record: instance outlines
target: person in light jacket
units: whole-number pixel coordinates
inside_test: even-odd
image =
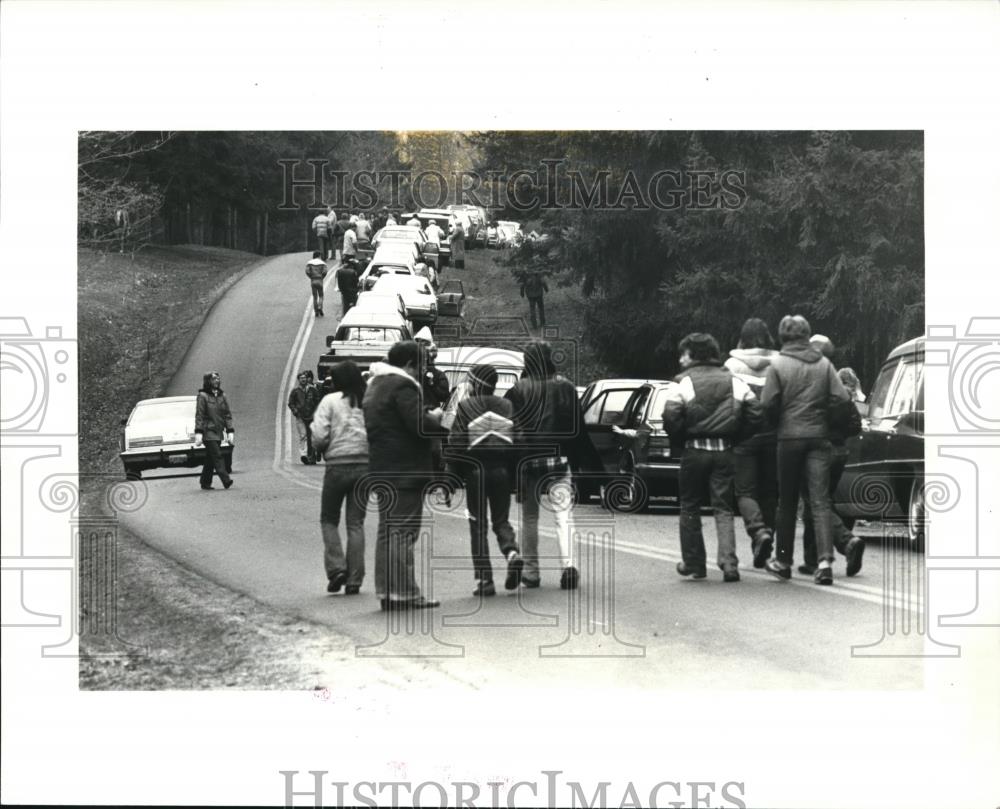
[[[206,457],[200,477],[200,485],[203,490],[212,489],[213,472],[218,475],[226,490],[234,485],[221,454],[220,443],[227,439],[231,445],[235,443],[235,437],[232,414],[228,401],[221,387],[221,377],[216,371],[203,375],[203,385],[197,395],[195,427],[195,445],[205,445]]]
[[[804,482],[810,503],[816,538],[818,565],[813,578],[817,584],[832,585],[833,546],[829,484],[832,455],[829,424],[844,416],[837,414],[840,409],[853,405],[833,366],[820,350],[810,344],[811,326],[801,315],[786,315],[780,322],[778,332],[781,350],[768,369],[761,400],[767,418],[777,431],[777,456],[779,495],[775,557],[766,562],[765,568],[778,578],[787,579],[791,576],[799,495]]]
[[[327,592],[333,594],[344,588],[345,595],[358,595],[364,578],[366,491],[363,483],[368,471],[368,442],[362,405],[366,386],[358,366],[350,359],[333,365],[330,372],[332,392],[323,397],[313,414],[311,429],[313,448],[322,453],[326,465],[321,500],[320,524],[324,549],[324,566],[328,582]],[[342,508],[346,511],[347,552],[345,557],[339,530]]]

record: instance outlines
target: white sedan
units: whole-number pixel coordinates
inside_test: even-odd
[[[408,319],[418,328],[432,325],[437,322],[438,312],[437,298],[429,281],[422,276],[392,273],[380,276],[374,285],[373,290],[380,293],[396,291],[402,296],[406,307]]]

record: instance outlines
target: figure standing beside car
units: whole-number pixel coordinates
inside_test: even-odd
[[[235,437],[232,414],[228,401],[221,387],[221,377],[216,371],[203,375],[203,385],[198,393],[195,423],[195,444],[204,444],[206,451],[206,459],[200,477],[200,484],[203,491],[212,489],[213,474],[217,474],[225,489],[231,488],[233,484],[220,449],[221,442],[226,439],[231,444],[235,444]]]

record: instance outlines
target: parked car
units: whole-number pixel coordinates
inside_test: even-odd
[[[650,495],[667,495],[673,498],[677,497],[680,462],[680,450],[672,445],[669,434],[663,428],[662,416],[667,391],[673,383],[660,381],[643,384],[632,393],[623,409],[621,426],[612,425],[612,431],[618,436],[616,469],[612,470],[617,478],[624,479],[624,496],[612,496],[609,486],[605,491],[605,505],[631,511],[640,510],[648,506]]]
[[[448,378],[452,393],[443,409],[442,426],[449,430],[457,412],[458,403],[468,395],[467,373],[477,364],[490,363],[498,370],[498,379],[494,394],[501,397],[516,384],[524,369],[524,361],[523,352],[488,346],[439,347],[435,364]]]
[[[436,323],[438,315],[437,298],[428,279],[422,276],[388,273],[379,277],[374,284],[373,291],[380,292],[392,291],[397,292],[402,296],[406,309],[406,315],[416,329],[426,326],[432,326]]]
[[[446,266],[450,263],[451,251],[450,238],[453,228],[451,212],[446,209],[422,209],[415,213],[404,213],[403,216],[406,221],[415,216],[420,222],[422,227],[425,231],[431,221],[435,221],[445,234],[439,244],[440,261],[438,268]]]
[[[836,511],[845,516],[873,520],[905,518],[911,546],[919,550],[926,545],[927,530],[924,485],[924,338],[915,338],[893,349],[882,366],[866,403],[858,406],[863,416],[861,434],[847,440],[848,456],[843,475],[833,498]]]
[[[361,275],[358,280],[358,287],[360,291],[369,291],[374,287],[379,278],[387,274],[392,275],[416,276],[415,265],[409,257],[400,255],[396,253],[386,255],[381,247],[376,251],[376,256]]]
[[[378,290],[373,290],[361,293],[358,297],[355,307],[360,311],[375,313],[395,313],[400,315],[404,320],[408,320],[406,307],[402,296],[398,291]]]
[[[367,370],[372,362],[383,360],[394,343],[414,338],[407,319],[395,312],[371,312],[352,307],[343,317],[335,333],[326,339],[327,352],[320,356],[317,366],[317,379],[324,380],[329,374],[330,367],[340,361],[351,360],[358,364],[362,370]]]
[[[439,245],[427,241],[426,233],[419,227],[402,225],[386,226],[377,232],[373,238],[372,245],[376,249],[390,242],[411,242],[416,246],[422,261],[439,270],[441,266]]]
[[[625,410],[634,392],[645,384],[661,383],[661,380],[632,379],[602,379],[591,383],[584,388],[581,398],[581,408],[583,412],[584,424],[596,449],[601,456],[606,470],[613,473],[618,472],[619,451],[619,435],[613,428],[625,426]]]
[[[123,430],[120,440],[120,457],[127,477],[141,477],[142,471],[156,468],[199,467],[204,465],[207,456],[204,444],[195,444],[196,395],[144,399],[138,402],[127,419],[123,419]],[[227,471],[232,469],[233,446],[223,439],[220,447]]]
[[[485,246],[488,248],[498,249],[502,246],[501,239],[501,233],[496,223],[489,223],[486,229]]]
[[[519,223],[512,221],[498,221],[500,247],[515,247],[520,245],[524,239],[524,235]]]

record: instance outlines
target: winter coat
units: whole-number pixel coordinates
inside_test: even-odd
[[[312,259],[307,263],[305,273],[311,281],[313,285],[321,285],[327,273],[327,266],[323,260],[318,259]]]
[[[321,397],[320,393],[314,385],[308,385],[304,388],[297,386],[291,391],[287,405],[295,417],[307,423],[311,420]]]
[[[353,267],[347,266],[343,266],[336,272],[336,280],[338,288],[340,292],[349,295],[356,295],[358,291],[358,276],[357,272]]]
[[[504,396],[513,406],[515,433],[519,449],[524,458],[551,457],[553,445],[557,450],[557,456],[566,458],[574,472],[603,472],[603,464],[585,428],[578,395],[572,382],[562,377],[554,376],[543,379],[526,377],[518,381]]]
[[[446,434],[436,419],[428,415],[423,406],[420,384],[402,369],[383,362],[376,362],[371,365],[367,389],[363,403],[364,416],[369,445],[369,468],[372,473],[390,475],[397,479],[396,485],[410,488],[423,485],[432,471],[431,440]]]
[[[777,440],[803,438],[830,438],[830,423],[844,418],[844,405],[854,405],[832,365],[821,352],[804,340],[784,345],[779,356],[773,359],[768,370],[761,400],[767,418],[777,429]]]
[[[212,391],[207,377],[204,386],[198,393],[196,409],[195,432],[202,434],[203,440],[224,440],[226,431],[233,431],[233,421],[231,411],[223,390]]]
[[[723,438],[735,442],[741,437],[747,437],[760,427],[761,419],[761,406],[747,384],[724,368],[712,363],[699,363],[691,366],[674,378],[676,383],[668,388],[662,417],[664,426],[671,435],[681,436],[685,439],[708,438]]]
[[[428,365],[424,375],[423,387],[424,403],[425,407],[432,408],[444,405],[447,401],[451,392],[450,383],[446,374],[434,365]]]
[[[744,381],[759,400],[761,396],[766,378],[766,373],[773,359],[778,356],[778,352],[772,349],[761,348],[741,349],[737,348],[732,350],[729,357],[725,362],[725,367],[732,373]],[[749,447],[773,443],[776,439],[775,431],[765,419],[762,423],[758,432],[751,438],[743,442],[743,446]]]
[[[364,412],[361,408],[351,406],[349,400],[340,391],[325,395],[319,403],[313,416],[311,428],[313,447],[322,451],[325,462],[330,465],[362,464],[368,462],[369,456],[368,441]]]
[[[448,440],[449,460],[460,462],[463,457],[477,460],[488,466],[505,465],[511,457],[514,436],[513,405],[509,400],[493,395],[475,395],[466,398],[459,402]]]
[[[326,237],[329,232],[329,218],[324,214],[319,214],[314,219],[312,223],[312,227],[315,233],[319,237]]]

